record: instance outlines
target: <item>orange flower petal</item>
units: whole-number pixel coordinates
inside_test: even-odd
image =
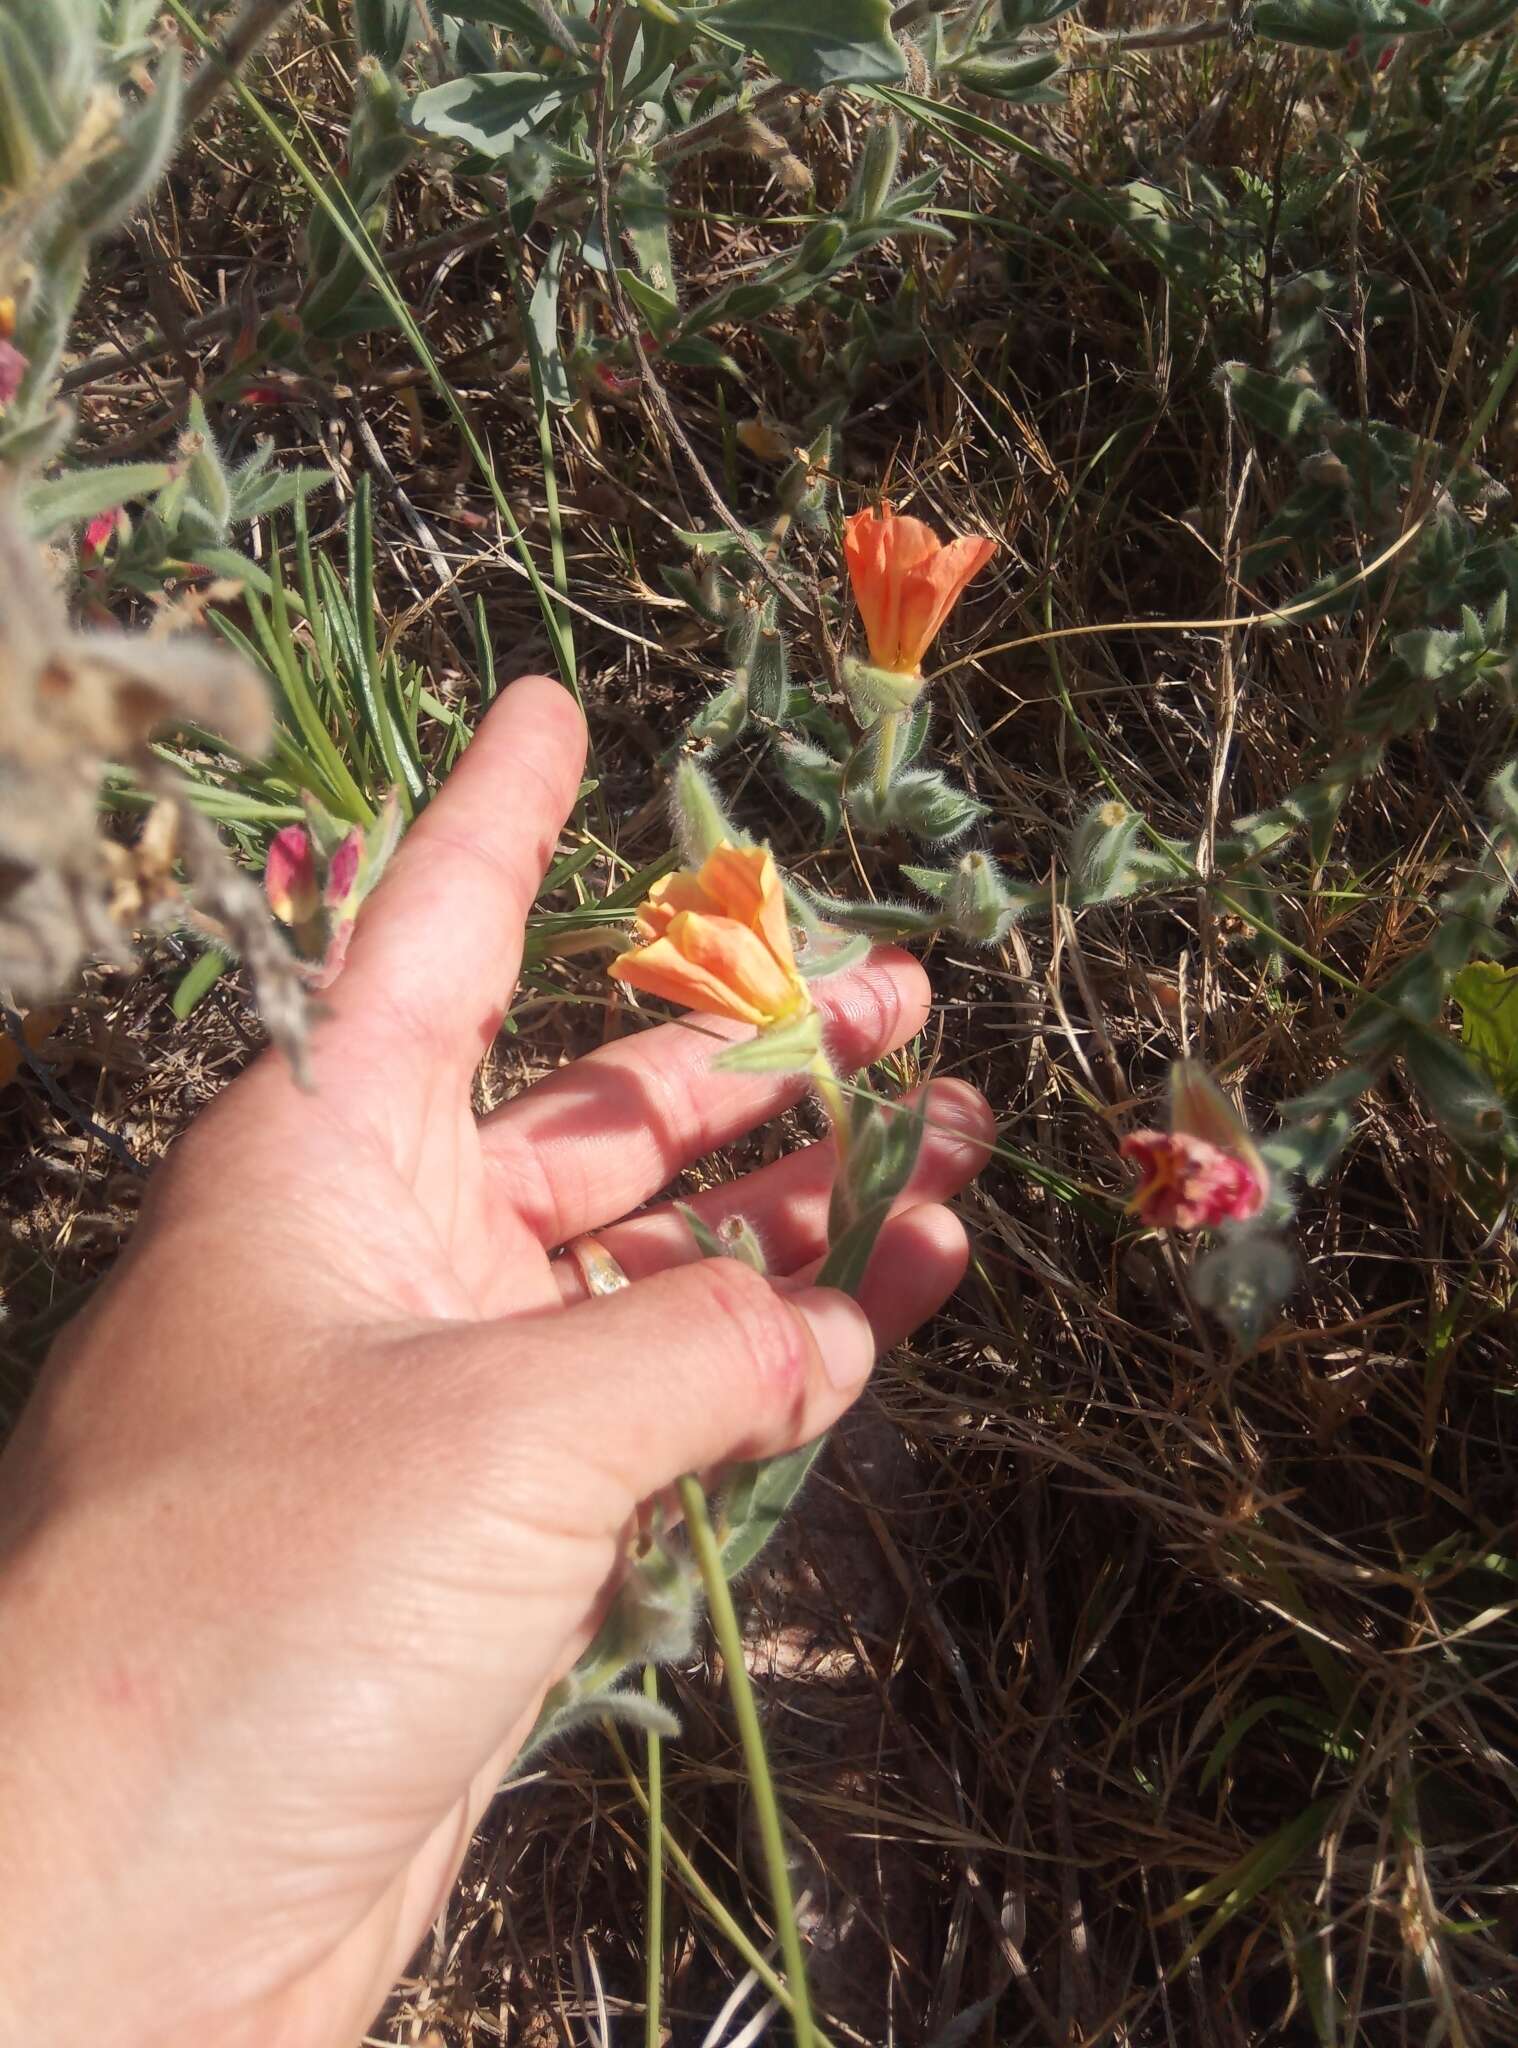
[[[909,577],[909,594],[903,599],[902,636],[905,652],[915,648],[914,666],[918,666],[965,588],[995,552],[996,542],[980,537],[960,537],[947,544],[934,558],[924,563]],[[925,632],[916,638],[907,628],[908,604],[924,584],[931,590],[932,598]]]
[[[887,622],[886,560],[883,521],[876,518],[873,510],[865,509],[845,522],[844,533],[845,560],[873,662],[882,666]]]
[[[767,1020],[761,1012],[744,1002],[717,974],[688,960],[668,938],[661,938],[616,958],[608,970],[611,977],[642,992],[706,1014],[728,1017],[736,1021],[761,1027]]]
[[[637,912],[637,928],[640,936],[652,940],[662,935],[675,915],[683,911],[720,912],[721,906],[702,886],[697,876],[685,870],[677,870],[657,880],[651,887],[648,896]]]
[[[896,673],[913,674],[966,584],[994,553],[995,543],[979,537],[962,537],[944,545],[923,521],[895,515],[886,502],[879,516],[867,508],[845,522],[844,553],[874,665]]]
[[[754,1011],[758,1022],[773,1022],[792,1014],[805,1002],[805,991],[794,971],[776,957],[753,930],[731,918],[684,914],[674,919],[668,938],[691,964],[718,977],[740,1002]]]
[[[624,954],[609,968],[612,978],[690,1008],[763,1028],[794,1017],[810,1007],[809,991],[796,968],[781,879],[767,849],[721,844],[694,875],[681,869],[656,883],[636,916],[641,943]]]
[[[754,930],[786,973],[794,974],[794,954],[783,889],[773,858],[765,847],[746,848],[724,845],[716,849],[700,870],[699,884],[720,906],[721,912]]]

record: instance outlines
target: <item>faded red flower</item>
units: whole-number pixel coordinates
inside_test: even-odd
[[[1203,1138],[1181,1131],[1144,1130],[1129,1134],[1121,1143],[1120,1156],[1136,1166],[1141,1178],[1128,1207],[1153,1228],[1182,1230],[1213,1229],[1226,1222],[1244,1222],[1261,1213],[1268,1191],[1263,1177],[1250,1162]]]

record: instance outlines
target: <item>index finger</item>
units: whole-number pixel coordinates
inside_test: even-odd
[[[358,923],[348,961],[326,1000],[336,1026],[354,1024],[381,1040],[401,1034],[409,1044],[470,1072],[494,1037],[519,971],[525,922],[577,794],[587,748],[584,721],[568,689],[544,675],[530,675],[511,685],[494,705],[438,795],[410,830]]]

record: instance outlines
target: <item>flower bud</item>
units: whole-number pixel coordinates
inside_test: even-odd
[[[305,827],[292,824],[281,829],[270,843],[264,875],[264,889],[271,909],[280,922],[295,929],[307,924],[317,915],[321,905],[321,894],[317,879],[313,843]]]
[[[1244,1347],[1252,1349],[1297,1281],[1298,1261],[1289,1246],[1268,1230],[1252,1227],[1227,1230],[1221,1243],[1204,1255],[1192,1270],[1192,1284],[1199,1303],[1212,1312]]]
[[[970,941],[990,946],[1000,941],[1034,894],[1029,889],[1015,895],[1007,886],[994,859],[981,851],[973,851],[962,856],[944,898],[948,920],[959,935]]]
[[[330,858],[322,893],[322,901],[326,907],[351,916],[357,909],[358,886],[364,843],[363,833],[355,827],[341,842]]]
[[[123,507],[115,506],[99,513],[86,524],[81,541],[81,558],[87,562],[97,562],[113,539],[124,541],[130,536],[131,522]]]
[[[692,760],[683,757],[676,768],[671,787],[671,808],[677,842],[686,861],[691,867],[698,867],[723,844],[745,844],[745,837],[726,815],[712,785]]]
[[[9,339],[0,338],[0,411],[8,406],[16,397],[29,367],[28,358],[21,353]]]
[[[735,436],[741,445],[758,460],[773,463],[791,462],[795,452],[795,435],[759,416],[740,421],[734,429]]]

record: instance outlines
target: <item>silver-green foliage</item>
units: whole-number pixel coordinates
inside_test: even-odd
[[[13,344],[27,365],[19,389],[0,414],[0,462],[16,469],[34,468],[52,456],[68,437],[70,416],[54,402],[53,383],[85,277],[91,245],[135,210],[160,177],[178,141],[183,74],[177,54],[160,58],[145,91],[123,82],[128,68],[144,56],[149,10],[138,0],[10,0],[0,16],[0,297],[14,306]]]

